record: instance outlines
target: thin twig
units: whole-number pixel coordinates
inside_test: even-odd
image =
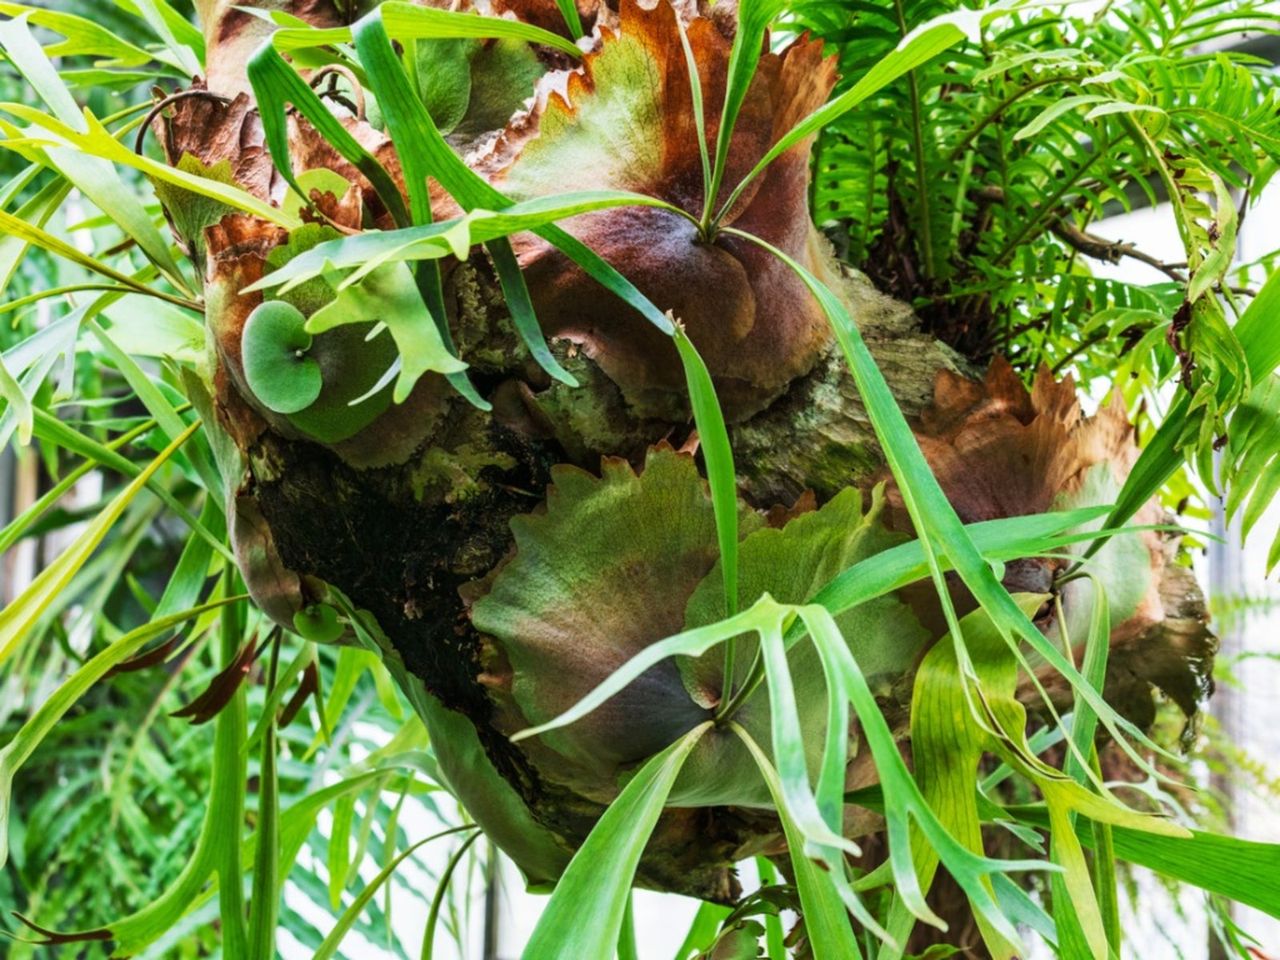
[[[193,97],[199,97],[216,101],[225,106],[233,102],[228,98],[204,89],[189,89],[184,91],[180,91],[165,97],[156,103],[146,115],[138,130],[134,146],[134,153],[141,154],[146,134],[155,118],[164,110],[176,102]]]

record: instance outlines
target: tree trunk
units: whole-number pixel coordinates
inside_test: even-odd
[[[599,475],[603,456],[628,462],[609,476],[629,484],[657,444],[697,451],[675,347],[626,306],[533,241],[518,247],[555,358],[580,384],[572,388],[543,373],[516,331],[491,260],[481,251],[448,269],[445,290],[452,337],[489,412],[467,401],[438,373],[421,378],[409,396],[352,430],[339,429],[347,411],[333,405],[323,423],[274,413],[256,397],[245,372],[244,328],[263,295],[242,291],[279,264],[267,259],[297,239],[262,221],[233,213],[182,240],[205,265],[211,356],[206,423],[224,430],[236,552],[248,586],[262,609],[286,626],[314,603],[349,604],[428,725],[443,773],[474,817],[536,883],[552,881],[592,827],[623,775],[650,754],[646,729],[627,729],[637,752],[590,781],[559,769],[559,753],[511,740],[510,687],[522,681],[509,649],[476,628],[471,612],[514,561],[513,519],[554,515],[547,488],[590,485],[565,464]],[[806,292],[730,243],[662,247],[678,226],[647,214],[587,219],[582,233],[608,247],[609,259],[663,309],[678,309],[726,399],[744,511],[775,527],[826,504],[850,487],[867,491],[888,478],[879,446],[844,361]],[[965,521],[1047,510],[1087,469],[1128,455],[1133,439],[1112,420],[1081,417],[1070,385],[1038,384],[1032,396],[999,370],[981,384],[971,361],[921,331],[909,307],[878,294],[861,275],[837,264],[807,218],[807,145],[762,186],[771,234],[837,287]],[[193,156],[206,171],[226,162],[236,182],[265,199],[281,203],[285,188],[270,164],[243,72],[247,53],[263,36],[259,22],[216,0],[201,4],[209,50],[209,91],[175,101],[156,121],[171,164]],[[1165,585],[1117,635],[1111,682],[1127,711],[1149,721],[1152,681],[1177,690],[1183,705],[1194,709],[1209,643],[1196,590],[1164,562],[1168,544],[1152,541],[1143,557]],[[719,803],[667,809],[641,866],[641,884],[724,902],[738,895],[731,864],[754,851],[779,849],[777,819],[763,805]],[[295,172],[329,168],[356,185],[346,196],[312,193],[325,219],[348,229],[393,226],[368,182],[295,115],[289,129]],[[647,602],[655,617],[646,643],[683,629],[685,606],[716,557],[697,553],[696,572]],[[672,15],[591,6],[589,13],[651,38],[669,29]],[[397,178],[401,167],[386,136],[333,101],[339,117]],[[1007,568],[1010,589],[1054,593],[1054,569],[1032,562]],[[700,20],[682,4],[682,15],[722,62],[732,19]],[[277,7],[321,25],[342,22],[335,8],[318,0],[280,1]],[[320,360],[325,376],[340,376],[362,340],[337,340]],[[964,432],[977,426],[1011,456],[994,477],[990,452]],[[904,536],[910,529],[891,483],[884,520]],[[803,46],[768,66],[781,79],[813,50]],[[902,697],[883,706],[905,737],[909,704]],[[850,765],[851,786],[874,782],[874,771],[862,759]],[[910,604],[929,633],[932,602],[925,591]],[[874,820],[848,824],[851,833],[874,829]],[[1063,451],[1069,462],[1053,462],[1046,449]]]

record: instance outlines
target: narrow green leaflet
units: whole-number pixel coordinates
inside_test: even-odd
[[[541,331],[525,278],[510,242],[504,238],[489,242],[486,246],[498,276],[514,326],[537,363],[550,376],[571,387],[576,387],[580,384],[553,356]]]
[[[438,880],[436,890],[432,898],[424,931],[421,954],[421,960],[433,960],[435,936],[441,909],[453,875],[469,848],[482,834],[477,830],[468,837],[450,857]]]
[[[1094,689],[1103,690],[1110,649],[1111,625],[1110,607],[1103,584],[1094,577],[1093,582],[1093,605],[1082,670],[1086,680]],[[1098,719],[1089,704],[1081,700],[1076,703],[1072,721],[1071,738],[1077,749],[1067,752],[1063,771],[1083,785],[1088,778],[1080,763],[1080,757],[1088,758],[1093,750]]]
[[[186,429],[187,425],[149,375],[126,353],[117,345],[112,337],[95,320],[89,319],[86,325],[103,347],[105,352],[166,436],[172,441]],[[221,475],[214,467],[207,454],[207,446],[201,436],[192,438],[192,442],[183,451],[207,491],[220,503],[223,498],[223,484]]]
[[[1125,523],[1167,482],[1185,461],[1183,437],[1195,411],[1191,396],[1183,392],[1153,437],[1147,442],[1129,475],[1103,530]],[[1280,365],[1280,325],[1274,321],[1280,313],[1280,273],[1273,273],[1245,311],[1234,328],[1236,338],[1248,362],[1248,374],[1255,384],[1269,378]],[[1269,569],[1280,561],[1280,538],[1268,562]],[[1102,545],[1094,544],[1086,555],[1092,555]]]
[[[706,226],[715,206],[725,174],[732,139],[738,117],[758,67],[769,25],[785,6],[784,0],[742,0],[738,5],[738,21],[728,67],[728,76],[712,166],[712,178],[706,189],[703,221]]]
[[[226,779],[219,784],[220,792],[211,791],[208,814],[200,837],[208,833],[212,850],[211,865],[218,878],[218,914],[222,921],[222,955],[230,960],[257,960],[249,957],[249,934],[245,924],[244,884],[240,881],[245,869],[239,841],[244,822],[245,781],[249,778],[248,764],[240,748],[248,731],[248,697],[241,682],[230,700],[218,713],[213,732],[214,769],[220,768]],[[223,608],[218,628],[219,664],[224,671],[235,663],[244,642],[243,620],[237,615],[242,608],[236,605]],[[224,582],[229,583],[236,579],[233,566],[227,564]],[[275,825],[266,824],[268,831]],[[256,636],[248,641],[256,643]]]
[[[800,844],[792,849],[792,856],[821,862],[825,869],[825,883],[831,887],[840,903],[868,930],[882,938],[890,937],[856,895],[848,880],[845,853],[858,854],[860,849],[842,836],[844,777],[848,756],[850,689],[833,649],[846,643],[832,620],[814,616],[813,610],[777,608],[774,621],[759,631],[770,704],[771,736],[781,802],[775,797],[775,806],[790,822]],[[827,687],[828,720],[818,789],[815,794],[809,779],[804,740],[783,638],[784,624],[797,615],[809,631],[821,659]],[[760,767],[767,782],[771,773]]]
[[[330,960],[337,955],[342,941],[380,889],[391,877],[402,862],[423,846],[435,840],[462,830],[475,830],[475,827],[466,826],[459,828],[452,828],[432,835],[414,844],[401,853],[372,880],[343,913],[335,926],[313,956],[313,960]],[[467,842],[474,840],[474,834]]]
[[[8,237],[15,237],[41,248],[52,254],[107,277],[123,286],[141,293],[148,294],[153,293],[144,283],[127,274],[120,272],[64,241],[13,214],[0,210],[0,231]]]
[[[638,862],[685,760],[712,724],[708,723],[698,726],[642,766],[602,816],[565,871],[521,956],[526,960],[539,960],[554,956],[577,957],[611,957],[617,944]]]
[[[164,44],[175,65],[189,77],[195,77],[203,72],[202,61],[204,48],[203,35],[174,10],[166,0],[132,0],[143,18]],[[177,36],[180,31],[183,37]]]
[[[6,401],[17,420],[19,441],[24,446],[30,442],[32,434],[34,414],[31,401],[23,387],[13,376],[0,357],[0,398]]]
[[[107,467],[131,478],[139,478],[145,469],[116,452],[112,446],[101,444],[38,407],[34,412],[34,433],[37,438],[62,447],[85,458],[92,463]],[[144,479],[145,485],[180,519],[207,542],[215,551],[229,561],[235,560],[225,543],[183,505],[154,473]]]
[[[62,204],[71,188],[71,184],[60,178],[55,178],[40,189],[14,212],[16,219],[42,229],[51,216]],[[22,236],[6,233],[0,240],[0,291],[8,289],[8,285],[30,246],[30,241]],[[12,310],[13,300],[4,307]]]
[[[1115,911],[1106,908],[1115,900],[1114,860],[1103,864],[1104,852],[1111,847],[1111,824],[1096,821],[1091,824],[1098,850],[1092,871],[1085,863],[1074,830],[1075,814],[1062,815],[1060,803],[1050,806],[1052,832],[1050,855],[1052,860],[1066,867],[1066,875],[1054,875],[1051,879],[1051,892],[1060,943],[1064,948],[1103,957],[1119,950],[1120,931]],[[1109,604],[1102,584],[1094,579],[1094,599],[1083,670],[1086,680],[1100,692],[1104,686],[1111,633]],[[1097,718],[1087,703],[1078,701],[1072,718],[1071,739],[1076,749],[1066,751],[1063,771],[1082,787],[1089,788],[1090,778],[1081,758],[1096,760],[1094,741]],[[1106,888],[1095,890],[1097,880],[1107,880]],[[1084,883],[1085,873],[1092,874],[1095,884]],[[1064,638],[1064,649],[1071,649],[1070,638]]]
[[[716,216],[716,223],[720,222],[734,206],[750,184],[778,158],[797,144],[827,127],[865,100],[897,79],[973,34],[978,24],[1003,13],[1017,4],[1002,4],[998,3],[981,11],[963,9],[941,15],[921,25],[904,38],[897,48],[870,68],[857,84],[801,121],[778,141],[735,189]]]
[[[573,39],[576,40],[584,36],[584,32],[580,17],[575,0],[556,0],[558,6]]]

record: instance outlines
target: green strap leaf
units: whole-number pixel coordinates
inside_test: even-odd
[[[570,32],[572,38],[576,41],[584,36],[584,31],[575,0],[556,0],[559,9]]]
[[[363,18],[353,29],[354,39],[370,84],[381,105],[404,168],[414,223],[420,225],[431,224],[433,217],[428,186],[430,146],[426,131],[433,121],[420,98],[416,95],[386,33],[384,15]],[[550,376],[572,385],[577,384],[551,355],[534,315],[527,288],[509,243],[501,239],[491,244],[490,249],[517,331],[535,359]],[[438,263],[420,263],[416,270],[420,289],[429,304],[438,303],[432,310],[446,345],[453,349],[445,311]]]
[[[489,242],[486,246],[497,272],[514,326],[537,363],[551,377],[571,387],[579,386],[578,381],[553,356],[541,331],[525,278],[509,240],[504,238]]]
[[[608,957],[614,954],[638,863],[678,775],[690,753],[712,725],[705,722],[644,763],[605,812],[567,867],[521,956],[526,960],[541,960],[548,957]]]
[[[576,58],[581,57],[582,51],[573,43],[559,35],[521,21],[428,7],[392,0],[381,4],[378,13],[390,38],[397,41],[447,39],[508,39],[521,40],[553,48]],[[273,33],[272,41],[277,49],[284,52],[321,46],[358,42],[358,27],[316,28],[312,27],[282,28]],[[566,3],[572,8],[572,0],[559,0],[563,11]],[[575,37],[582,35],[580,22]],[[572,14],[577,19],[576,7]]]
[[[861,959],[863,955],[857,944],[843,904],[828,872],[804,854],[805,837],[796,824],[785,801],[784,790],[779,775],[764,752],[746,730],[735,722],[729,726],[748,748],[769,788],[780,817],[790,852],[794,876],[800,897],[806,932],[816,956]]]
[[[38,407],[35,411],[34,433],[37,438],[61,446],[93,463],[107,467],[131,478],[140,478],[145,468],[122,456],[111,445],[105,445],[81,433]],[[178,517],[225,559],[234,562],[234,557],[220,535],[215,534],[183,505],[154,474],[145,479],[146,486]]]
[[[242,878],[244,863],[241,844],[237,842],[243,827],[248,760],[239,748],[247,734],[247,696],[245,684],[239,684],[230,700],[217,714],[214,738],[215,783],[220,789],[212,794],[202,834],[209,833],[213,839],[211,865],[219,880],[218,896],[222,933],[223,955],[231,960],[250,960]],[[220,666],[225,671],[237,661],[244,640],[243,619],[237,615],[241,606],[226,606],[221,612],[219,628]],[[227,564],[225,581],[229,583],[236,579],[233,566]]]
[[[269,700],[264,706],[263,718],[266,724],[262,744],[258,783],[257,843],[253,863],[253,885],[250,900],[250,918],[248,934],[249,956],[257,960],[270,960],[276,956],[275,942],[280,900],[280,813],[276,761],[277,748],[275,708]],[[269,690],[276,688],[280,640],[278,632],[273,642],[267,681]]]
[[[728,432],[710,373],[682,327],[677,327],[674,339],[685,369],[691,403],[706,464],[716,522],[726,609],[729,616],[737,612],[738,596],[738,551],[739,533],[736,473]],[[725,669],[725,677],[732,679],[735,675],[731,659]]]

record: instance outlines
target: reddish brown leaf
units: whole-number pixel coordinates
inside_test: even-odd
[[[318,709],[323,709],[323,705],[319,699],[319,681],[318,672],[314,659],[305,667],[302,679],[297,689],[278,717],[278,727],[287,727],[295,718],[309,696],[316,696]]]
[[[108,678],[120,674],[139,671],[164,663],[178,646],[182,638],[182,634],[176,634],[171,638],[148,651],[115,665],[103,677]]]
[[[258,646],[256,634],[242,647],[233,662],[216,675],[205,690],[184,707],[171,713],[172,717],[189,719],[193,725],[201,725],[213,719],[231,700],[249,675],[254,663],[266,645]]]
[[[62,933],[43,927],[16,911],[11,911],[12,915],[25,926],[45,938],[39,941],[25,941],[35,943],[39,945],[60,945],[96,941],[105,941],[113,938],[108,928],[67,933]]]

